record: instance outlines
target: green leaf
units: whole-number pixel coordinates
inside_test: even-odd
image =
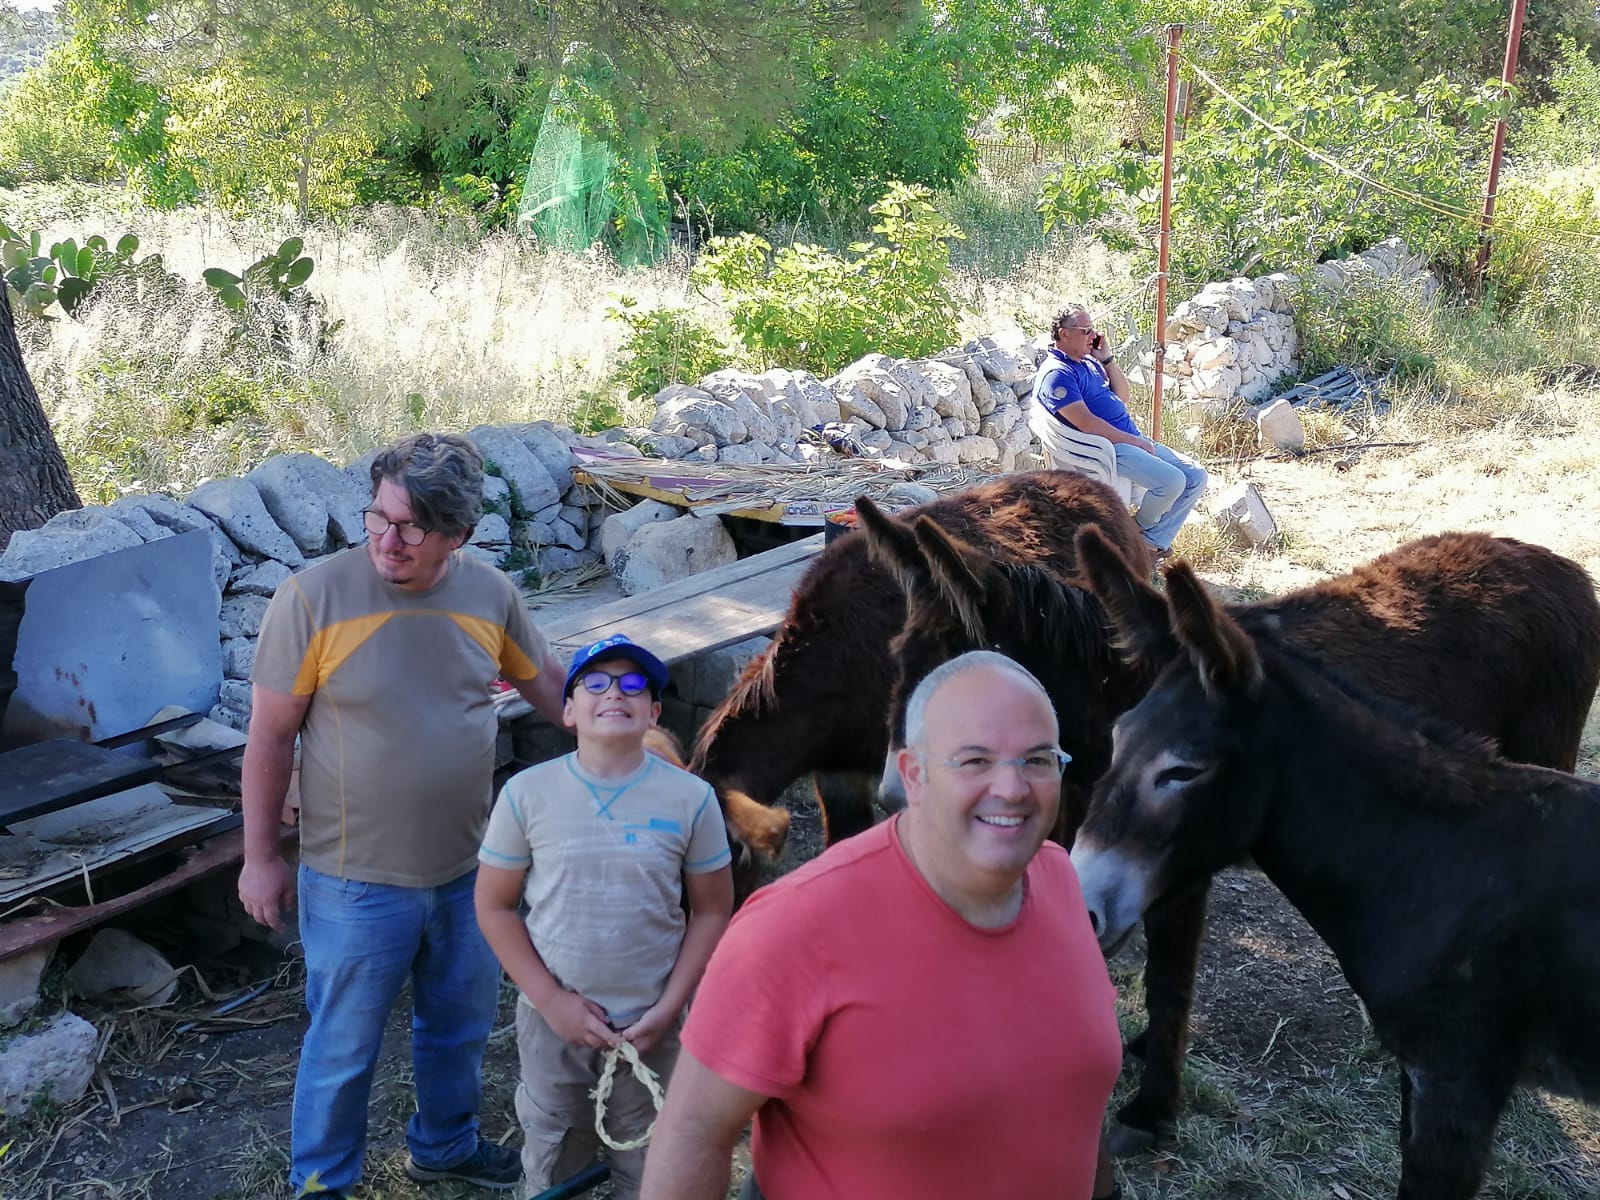
[[[241,281],[240,277],[222,268],[214,267],[205,269],[202,273],[202,277],[205,283],[220,290],[230,287],[237,288]]]
[[[116,242],[116,254],[122,259],[130,259],[137,250],[140,243],[139,239],[135,234],[127,233]]]
[[[296,237],[290,237],[281,243],[275,257],[282,262],[289,262],[299,257],[303,249],[303,239]]]
[[[282,285],[286,289],[293,289],[302,285],[308,280],[314,270],[314,261],[309,257],[301,257],[294,261],[287,272]]]
[[[50,252],[50,257],[57,260],[70,272],[77,259],[78,247],[74,239],[69,238],[52,245]]]
[[[90,279],[93,275],[96,262],[96,255],[95,250],[86,245],[77,252],[73,273],[84,279]]]
[[[65,279],[57,289],[57,299],[66,313],[71,314],[92,290],[93,285],[89,280],[79,277]]]
[[[246,307],[246,297],[242,289],[235,285],[230,284],[219,287],[219,297],[223,304],[231,310],[236,312],[243,311]]]

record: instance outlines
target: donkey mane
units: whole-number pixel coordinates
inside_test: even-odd
[[[1093,652],[1094,665],[1114,668],[1119,661],[1108,636],[1109,623],[1103,606],[1090,591],[1064,583],[1050,572],[1034,564],[1007,561],[995,563],[995,570],[1004,579],[1014,608],[1021,616],[1029,637],[1041,639],[1047,645],[1074,645]],[[977,640],[978,631],[970,631]]]
[[[710,748],[724,723],[741,716],[758,714],[776,706],[775,677],[775,664],[783,629],[776,639],[749,662],[725,700],[717,708],[695,736],[691,763],[696,768],[703,766]]]

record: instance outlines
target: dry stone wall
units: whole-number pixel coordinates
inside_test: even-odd
[[[1197,405],[1203,412],[1216,414],[1240,399],[1253,404],[1266,398],[1279,378],[1298,369],[1294,303],[1302,286],[1340,289],[1365,280],[1394,280],[1415,285],[1430,300],[1439,285],[1421,258],[1411,254],[1399,239],[1390,239],[1358,255],[1317,265],[1305,281],[1284,271],[1258,278],[1212,283],[1174,309],[1167,323],[1165,367],[1175,381],[1178,405]]]

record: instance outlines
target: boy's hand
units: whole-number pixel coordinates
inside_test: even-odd
[[[674,1021],[677,1014],[658,1005],[650,1008],[634,1023],[622,1030],[620,1036],[632,1044],[641,1055],[647,1053],[655,1047]]]
[[[610,1027],[605,1011],[593,1002],[573,991],[564,991],[538,1010],[540,1015],[557,1034],[570,1043],[595,1048],[609,1048],[619,1044],[621,1036]]]

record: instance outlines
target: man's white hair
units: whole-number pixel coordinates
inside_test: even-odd
[[[1054,709],[1044,685],[1027,669],[1008,656],[989,650],[977,650],[964,653],[942,664],[931,672],[915,687],[907,704],[905,721],[906,745],[920,753],[926,751],[925,740],[926,709],[934,694],[946,683],[960,674],[984,668],[1006,672],[1025,682],[1039,693],[1054,717]]]

